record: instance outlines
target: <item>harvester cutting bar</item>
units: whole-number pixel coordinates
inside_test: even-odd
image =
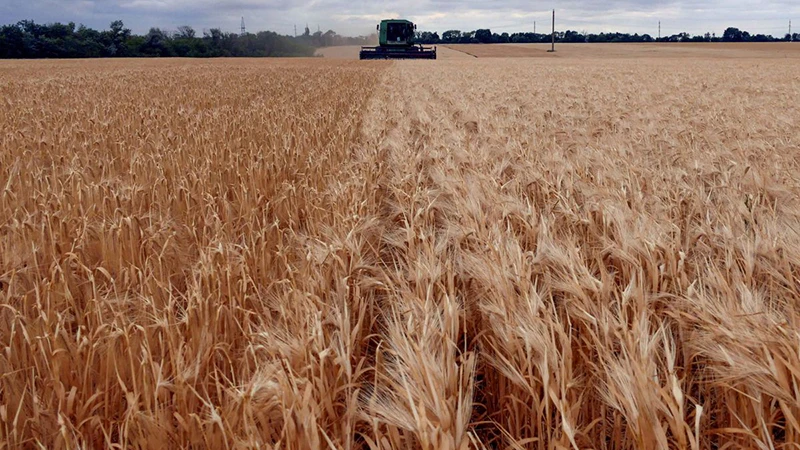
[[[426,47],[420,46],[413,46],[396,48],[378,47],[362,47],[360,53],[360,59],[364,60],[369,59],[436,59],[436,47]]]

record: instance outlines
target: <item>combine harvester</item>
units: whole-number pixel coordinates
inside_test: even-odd
[[[414,44],[414,38],[416,27],[413,23],[407,20],[399,19],[388,19],[381,21],[377,27],[379,38],[379,46],[375,47],[362,47],[360,53],[360,60],[377,59],[436,59],[436,48],[425,47],[421,44]]]

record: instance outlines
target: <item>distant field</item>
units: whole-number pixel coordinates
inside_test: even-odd
[[[390,449],[795,449],[800,441],[800,62],[800,45],[744,45],[559,45],[553,56],[542,46],[442,46],[439,61],[357,61],[357,47],[323,49],[328,58],[148,60],[0,61],[0,448]]]
[[[440,59],[448,59],[469,57],[490,58],[506,57],[515,58],[554,58],[585,59],[608,58],[615,59],[638,58],[678,58],[751,59],[800,58],[800,42],[798,43],[629,43],[611,44],[557,44],[555,53],[546,52],[551,48],[550,44],[456,44],[438,45]],[[344,46],[319,49],[318,54],[327,58],[348,59],[358,59],[358,46]]]
[[[569,58],[655,58],[753,58],[764,59],[785,57],[800,58],[800,43],[782,43],[628,43],[606,44],[556,44],[556,53],[550,53],[546,51],[552,48],[550,44],[447,44],[448,48],[467,53],[476,57],[546,57]]]

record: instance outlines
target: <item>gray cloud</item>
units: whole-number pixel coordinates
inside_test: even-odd
[[[651,0],[563,0],[551,3],[522,1],[440,0],[373,1],[359,0],[33,0],[1,0],[0,5],[0,23],[11,23],[28,18],[38,22],[71,21],[97,28],[106,28],[112,20],[120,19],[137,33],[144,33],[151,25],[172,30],[181,25],[190,25],[200,30],[217,27],[227,31],[237,31],[243,16],[250,31],[270,29],[284,34],[293,34],[295,24],[299,34],[307,22],[311,29],[334,30],[342,34],[357,35],[370,33],[381,18],[394,17],[407,17],[419,24],[420,29],[442,31],[449,29],[471,30],[487,26],[496,32],[532,31],[535,21],[538,31],[549,29],[550,11],[553,6],[557,11],[557,28],[592,32],[605,31],[618,31],[656,34],[658,21],[662,21],[662,34],[668,35],[684,31],[695,34],[710,32],[721,34],[726,26],[736,26],[754,33],[782,35],[788,31],[788,22],[793,16],[800,31],[800,1],[770,0],[754,3],[741,0]]]

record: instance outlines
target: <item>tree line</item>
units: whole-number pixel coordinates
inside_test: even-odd
[[[70,22],[66,24],[59,23],[39,24],[26,19],[15,24],[0,27],[0,58],[83,58],[106,57],[262,57],[313,56],[316,48],[340,45],[376,45],[377,35],[354,37],[341,36],[331,30],[311,33],[307,25],[300,36],[287,36],[269,31],[242,34],[225,32],[215,27],[198,35],[191,26],[182,26],[172,32],[153,27],[145,35],[136,35],[119,20],[112,22],[107,30],[100,31]],[[770,35],[754,34],[729,26],[721,36],[711,33],[696,36],[685,33],[655,38],[648,34],[610,33],[589,33],[570,30],[556,32],[556,41],[560,43],[597,42],[751,42],[800,41],[800,33],[777,38]],[[468,32],[449,30],[440,35],[436,32],[417,32],[416,41],[426,44],[485,43],[551,43],[551,34],[526,32],[496,34],[487,28]]]
[[[668,36],[654,37],[648,34],[635,34],[614,32],[608,33],[590,33],[571,30],[559,31],[555,33],[556,42],[563,43],[608,43],[667,42],[759,42],[800,41],[800,33],[786,34],[781,38],[762,34],[752,34],[734,27],[728,27],[721,36],[709,32],[702,35],[692,35],[684,32]],[[553,40],[551,33],[542,33],[522,32],[497,34],[488,29],[479,29],[474,31],[464,32],[457,30],[447,30],[441,36],[436,32],[423,31],[417,33],[416,40],[424,44],[490,43],[549,43]]]
[[[311,33],[307,26],[302,36],[286,36],[270,31],[243,34],[224,32],[215,27],[198,35],[191,26],[182,26],[173,32],[152,27],[146,35],[136,35],[119,20],[112,22],[107,30],[100,31],[70,22],[66,24],[61,23],[39,24],[26,19],[15,24],[0,27],[0,58],[79,58],[112,57],[266,57],[313,56],[317,47],[337,45],[363,45],[376,40],[374,36],[353,38],[341,36],[332,31]]]

